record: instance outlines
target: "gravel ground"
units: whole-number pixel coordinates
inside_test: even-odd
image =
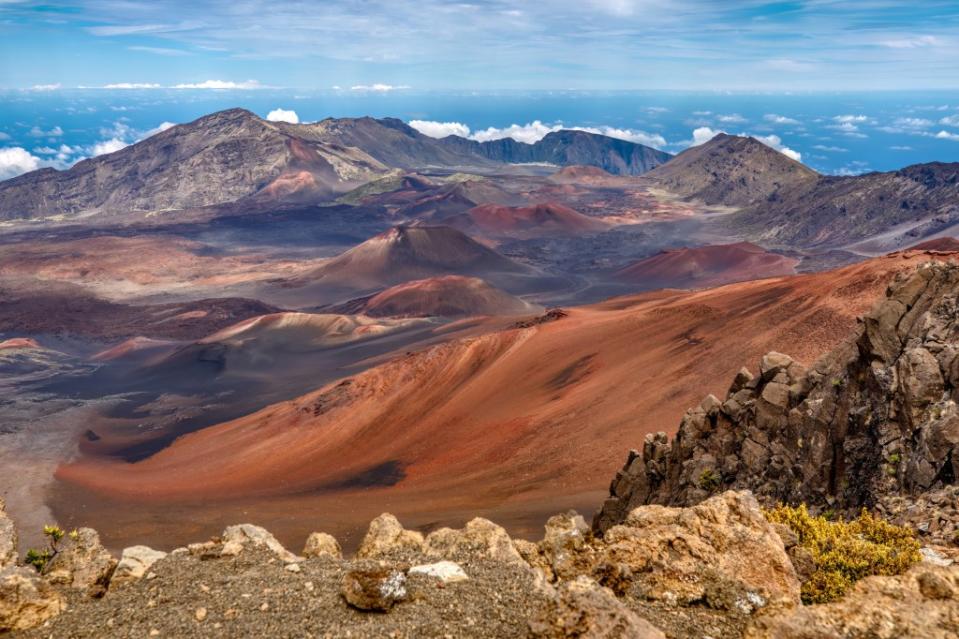
[[[482,637],[486,638],[526,636],[528,615],[546,600],[533,586],[532,575],[505,564],[487,560],[461,563],[470,580],[446,585],[434,578],[412,574],[407,582],[408,598],[386,613],[362,612],[349,607],[340,595],[340,585],[348,563],[323,557],[302,562],[299,574],[286,571],[284,564],[267,551],[250,548],[234,559],[202,559],[189,555],[172,555],[152,566],[154,575],[96,600],[71,599],[68,610],[42,627],[10,635],[23,638],[188,637],[356,637]]]

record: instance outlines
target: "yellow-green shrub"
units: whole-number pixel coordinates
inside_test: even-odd
[[[872,575],[898,575],[921,559],[918,542],[910,529],[894,525],[872,515],[864,509],[858,518],[850,521],[830,521],[823,517],[810,515],[805,505],[797,507],[781,506],[765,512],[769,521],[786,525],[798,535],[800,545],[809,551],[816,563],[816,570],[802,586],[802,599],[804,603],[822,603],[838,599],[859,579]]]

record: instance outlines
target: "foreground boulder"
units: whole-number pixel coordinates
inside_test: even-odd
[[[858,582],[852,591],[835,603],[796,608],[788,613],[758,618],[745,634],[746,639],[817,639],[821,638],[850,639],[864,637],[875,639],[898,639],[906,637],[921,637],[925,639],[951,639],[959,636],[959,569],[919,565],[903,575],[897,576],[868,577]]]
[[[143,545],[125,548],[114,571],[110,584],[112,588],[136,581],[144,577],[153,565],[168,555],[164,552],[155,550]]]
[[[0,570],[0,633],[13,630],[21,630],[34,627],[59,614],[65,607],[64,598],[47,581],[43,579],[31,568],[9,566]]]
[[[424,546],[428,555],[452,560],[473,559],[488,559],[526,566],[525,562],[504,528],[486,519],[477,517],[471,520],[461,529],[441,528],[432,532],[426,537]]]
[[[352,565],[344,576],[341,591],[346,602],[355,608],[368,611],[388,611],[398,602],[403,601],[407,596],[405,572],[373,560],[362,560]]]
[[[587,577],[582,576],[574,580],[564,583],[546,605],[532,615],[529,624],[531,637],[546,639],[561,639],[579,637],[597,639],[665,639],[663,632],[638,616],[617,599],[610,590],[603,588]]]
[[[959,476],[959,377],[959,265],[932,262],[891,285],[883,302],[864,318],[852,339],[807,370],[784,354],[770,353],[763,358],[756,377],[744,370],[734,380],[723,401],[711,395],[684,416],[673,442],[662,433],[647,436],[641,453],[633,452],[610,486],[610,495],[593,522],[599,535],[625,520],[632,508],[645,504],[690,505],[724,489],[749,489],[766,503],[808,503],[815,509],[830,508],[851,514],[863,507],[891,508],[885,502],[904,494],[911,502],[894,506],[906,512],[924,494],[954,484]],[[959,525],[956,503],[938,504],[934,538],[950,542]]]

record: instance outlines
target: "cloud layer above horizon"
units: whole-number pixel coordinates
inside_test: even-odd
[[[545,0],[535,3],[507,0],[452,3],[441,0],[331,0],[322,3],[228,2],[224,0],[149,2],[3,0],[0,4],[0,57],[4,62],[0,87],[45,90],[80,86],[143,89],[158,88],[240,90],[269,86],[311,88],[339,87],[368,95],[405,89],[560,89],[699,89],[840,90],[956,87],[955,59],[959,59],[959,5],[953,0],[931,0],[913,5],[889,1],[775,0]]]

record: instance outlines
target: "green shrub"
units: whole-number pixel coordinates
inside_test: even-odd
[[[721,479],[719,475],[715,470],[709,469],[702,470],[699,480],[699,487],[704,490],[710,493],[715,492],[720,487]]]
[[[816,563],[816,570],[802,586],[802,601],[807,604],[829,602],[841,597],[856,581],[870,575],[899,575],[921,559],[919,543],[911,530],[891,524],[863,510],[858,518],[850,521],[829,521],[824,516],[814,517],[810,515],[805,505],[797,507],[781,506],[765,512],[769,521],[786,525],[798,535],[800,545],[809,551]]]
[[[56,525],[45,525],[43,529],[44,536],[48,538],[48,547],[44,549],[29,549],[26,554],[25,559],[25,563],[34,567],[38,572],[42,573],[50,562],[60,551],[60,543],[64,536],[68,534],[70,539],[75,542],[79,539],[79,532],[74,529],[67,534],[63,529]]]

